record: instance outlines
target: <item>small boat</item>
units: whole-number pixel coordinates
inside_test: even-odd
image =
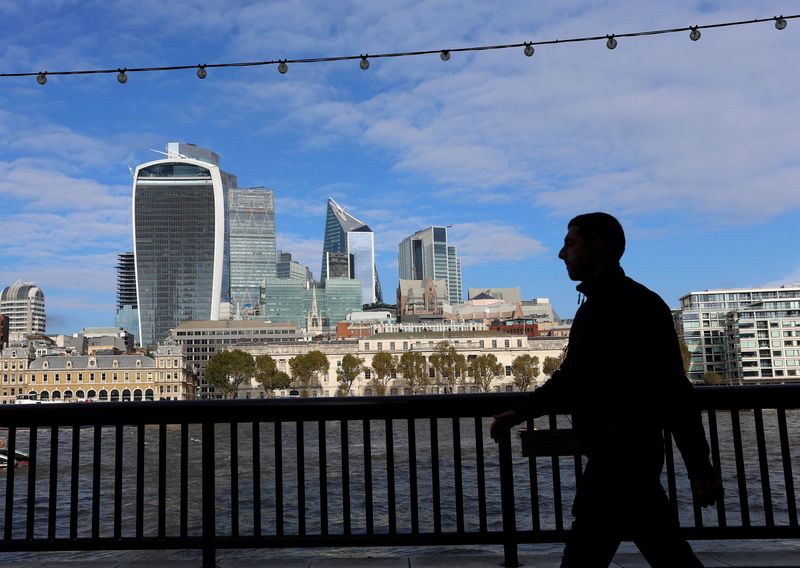
[[[0,469],[5,469],[8,467],[9,453],[4,439],[0,439]],[[14,455],[14,466],[28,465],[29,461],[29,454],[24,452],[15,450]]]

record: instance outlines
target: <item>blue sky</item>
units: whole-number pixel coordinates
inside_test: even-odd
[[[284,76],[273,67],[211,69],[202,82],[193,71],[132,73],[124,86],[111,75],[51,77],[43,87],[32,78],[0,78],[0,287],[21,279],[37,281],[46,294],[49,333],[76,332],[84,327],[114,323],[116,253],[131,250],[131,166],[154,159],[168,141],[192,142],[219,152],[223,169],[237,175],[241,186],[265,185],[275,190],[279,244],[319,274],[326,197],[331,196],[375,230],[379,274],[389,299],[397,282],[397,245],[403,237],[432,224],[453,225],[450,234],[463,259],[463,287],[520,287],[525,298],[548,296],[562,317],[574,314],[578,296],[556,257],[569,217],[582,212],[603,209],[620,217],[630,241],[623,265],[628,273],[660,293],[672,307],[689,290],[800,282],[800,255],[796,237],[800,220],[800,77],[794,70],[800,57],[800,20],[777,32],[772,23],[705,30],[697,43],[682,34],[624,39],[613,52],[601,42],[540,46],[530,59],[520,49],[454,54],[447,63],[434,56],[374,60],[366,72],[356,62],[292,65]],[[741,0],[649,2],[629,1],[282,1],[28,0],[24,3],[0,0],[0,73],[185,65],[438,49],[641,31],[799,13],[798,2]]]

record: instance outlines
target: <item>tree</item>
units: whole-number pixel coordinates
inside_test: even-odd
[[[679,346],[684,369],[684,373],[688,373],[690,367],[691,361],[691,353],[688,347],[683,338],[679,338]]]
[[[533,384],[540,373],[538,357],[527,354],[523,354],[515,358],[512,363],[512,370],[514,377],[514,385],[521,391],[527,391],[529,387]]]
[[[364,364],[364,359],[348,353],[342,359],[341,366],[337,371],[338,390],[340,395],[345,396],[350,392],[353,383],[365,370]]]
[[[255,373],[255,363],[251,355],[240,350],[217,352],[209,358],[204,375],[206,382],[220,389],[227,399],[230,395],[234,398],[241,383],[251,378]]]
[[[436,345],[435,351],[429,358],[430,363],[440,383],[445,385],[449,392],[454,392],[460,378],[462,378],[466,370],[466,358],[457,352],[455,348],[447,341],[442,341]]]
[[[373,356],[371,366],[374,373],[371,383],[378,395],[384,395],[386,392],[386,387],[388,380],[392,373],[396,371],[397,367],[397,358],[389,353],[382,351]]]
[[[560,368],[561,362],[558,357],[545,357],[542,367],[543,373],[549,376],[552,376],[554,372]]]
[[[430,381],[428,373],[427,362],[426,358],[422,353],[413,351],[406,351],[400,357],[398,365],[398,370],[402,375],[412,394],[428,385]]]
[[[718,385],[723,383],[724,379],[722,375],[713,371],[704,373],[704,380],[706,384],[711,385]]]
[[[313,350],[306,354],[297,355],[289,360],[289,365],[294,379],[298,382],[301,389],[301,395],[305,397],[309,396],[308,389],[319,385],[319,376],[329,370],[330,364],[325,354],[317,350]]]
[[[255,358],[255,378],[270,396],[274,389],[287,389],[292,381],[288,374],[277,369],[277,364],[271,356],[267,355],[260,355]]]
[[[503,373],[503,366],[497,360],[495,354],[483,354],[476,357],[472,362],[472,369],[474,382],[482,392],[490,392],[492,381]]]

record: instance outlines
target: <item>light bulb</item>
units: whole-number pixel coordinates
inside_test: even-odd
[[[125,69],[118,69],[119,73],[118,74],[117,79],[120,84],[124,84],[127,82],[128,78]]]
[[[607,48],[612,50],[616,48],[617,46],[617,41],[613,35],[609,36],[607,36],[608,38],[606,45],[607,45]]]
[[[45,85],[47,81],[47,73],[45,72],[41,72],[37,75],[36,80],[39,85]]]
[[[278,69],[279,73],[284,74],[288,71],[288,66],[285,60],[281,61],[280,61],[278,65]]]
[[[197,71],[197,75],[199,79],[205,79],[207,76],[207,71],[204,65],[200,65]]]
[[[526,43],[524,48],[524,52],[525,56],[529,57],[533,56],[534,52],[534,48],[532,44],[530,43]]]
[[[448,50],[444,50],[440,52],[440,57],[442,61],[449,61],[450,59],[450,51]]]
[[[782,15],[775,19],[775,26],[777,30],[782,30],[786,28],[787,24],[786,18],[785,20]]]
[[[691,27],[690,38],[692,41],[696,41],[700,39],[701,35],[701,33],[697,27],[698,26]]]
[[[361,60],[359,64],[361,69],[363,70],[367,70],[368,69],[370,65],[368,59],[366,55],[361,55]]]

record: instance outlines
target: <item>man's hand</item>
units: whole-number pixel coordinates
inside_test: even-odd
[[[519,416],[516,411],[511,410],[495,416],[490,428],[490,436],[496,443],[500,443],[508,437],[510,428],[519,423]]]
[[[724,495],[724,490],[720,480],[715,474],[701,477],[691,480],[691,486],[694,499],[699,505],[705,508],[718,502],[721,502]]]

